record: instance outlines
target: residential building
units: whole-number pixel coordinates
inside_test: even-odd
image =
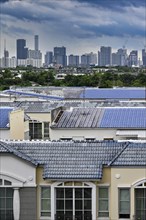
[[[1,139],[14,140],[25,140],[29,139],[29,120],[27,116],[25,115],[23,110],[14,108],[15,107],[10,107],[6,106],[8,107],[0,107],[0,137]]]
[[[62,46],[64,47],[54,47],[54,63],[58,65],[60,65],[64,67],[65,66],[67,66],[67,60],[66,51],[66,47]]]
[[[98,51],[98,66],[111,66],[112,64],[112,48],[110,47],[101,46],[100,51]]]
[[[127,64],[127,59],[128,55],[127,54],[127,50],[125,49],[117,49],[119,50],[115,53],[112,53],[112,65],[115,66],[126,66]]]
[[[118,140],[137,139],[141,139],[139,140],[146,139],[145,131],[146,119],[146,114],[145,107],[141,108],[137,107],[136,108],[132,107],[119,107],[113,107],[95,108],[85,106],[81,108],[72,108],[64,110],[60,110],[52,122],[50,129],[50,140],[60,140],[64,139],[69,140],[75,139],[74,140]]]
[[[1,163],[0,176],[0,204],[9,204],[9,206],[1,206],[0,218],[4,220],[39,220],[43,219],[60,220],[68,219],[85,220],[125,219],[146,220],[146,213],[144,204],[146,203],[146,142],[133,142],[91,141],[87,142],[81,141],[63,141],[59,142],[27,141],[0,141],[0,159]]]
[[[91,53],[87,53],[82,55],[81,58],[81,66],[88,66],[97,64],[97,54],[96,54],[92,52]]]
[[[72,54],[68,56],[68,64],[69,66],[78,67],[79,65],[79,56],[78,55],[74,55]]]

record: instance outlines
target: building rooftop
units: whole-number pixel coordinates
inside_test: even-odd
[[[61,115],[58,121],[56,123],[54,119],[54,121],[51,127],[54,128],[140,128],[145,129],[146,127],[146,108],[143,107],[139,108],[135,107],[131,108],[130,107],[126,108],[127,107],[121,108],[116,107],[118,108],[112,107],[114,108],[72,108],[69,110],[65,110]]]
[[[141,143],[139,142],[126,142],[104,141],[54,141],[0,141],[0,153],[11,153],[36,165],[42,165],[44,169],[43,174],[43,178],[55,180],[64,179],[101,179],[103,174],[103,166],[146,166],[146,142]]]

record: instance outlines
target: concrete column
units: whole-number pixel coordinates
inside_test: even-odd
[[[14,188],[13,203],[13,212],[14,220],[20,220],[20,199],[19,192],[19,188]]]

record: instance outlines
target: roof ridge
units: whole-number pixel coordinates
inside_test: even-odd
[[[34,164],[35,165],[39,164],[37,163],[39,162],[37,162],[29,156],[23,153],[12,147],[12,146],[5,142],[1,141],[0,140],[0,144],[9,152],[12,153],[17,156],[30,162]]]
[[[108,166],[111,166],[116,160],[125,150],[128,146],[129,144],[129,142],[127,142],[120,152],[117,154],[116,155],[108,164]]]

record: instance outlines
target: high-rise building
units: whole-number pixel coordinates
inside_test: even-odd
[[[119,49],[118,50],[116,53],[112,53],[112,65],[115,66],[126,66],[127,64],[127,50],[125,48],[121,49],[123,48]]]
[[[81,56],[81,66],[88,66],[97,64],[97,54],[96,54],[92,52],[90,53],[86,53]]]
[[[28,52],[28,48],[26,48],[26,40],[24,39],[17,39],[17,44],[16,42],[17,48],[16,47],[17,55],[17,59],[27,59]]]
[[[44,58],[45,63],[44,61],[45,66],[47,66],[47,67],[51,64],[53,63],[53,52],[51,51],[47,51]]]
[[[146,66],[146,49],[142,49],[142,58],[143,66]]]
[[[67,60],[66,51],[66,47],[54,47],[54,60],[55,64],[57,64],[63,66],[67,66]]]
[[[112,62],[112,55],[111,51],[112,51],[111,47],[109,47],[101,46],[100,51],[98,51],[98,65],[101,66],[111,66]]]
[[[138,59],[138,51],[136,50],[134,50],[130,52],[128,59],[128,64],[130,67],[134,66],[138,66],[138,62],[139,64]]]
[[[74,55],[72,54],[68,56],[68,65],[71,66],[78,67],[79,65],[79,56],[78,55]]]
[[[36,35],[34,37],[34,50],[38,51],[39,49],[39,37],[40,36]]]

